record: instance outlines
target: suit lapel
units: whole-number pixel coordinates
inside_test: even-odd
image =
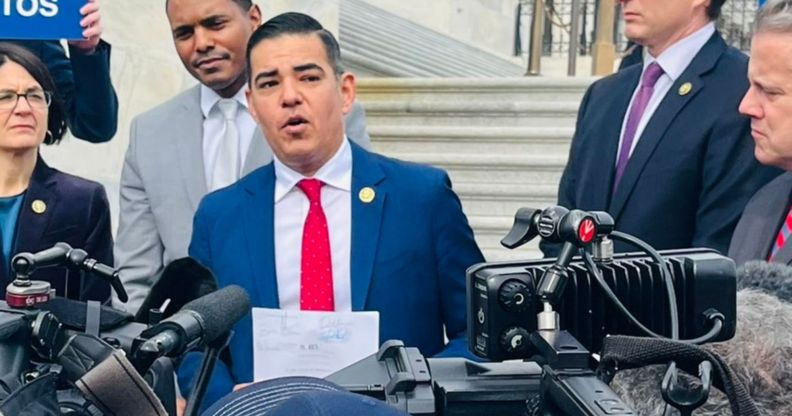
[[[357,311],[364,310],[371,280],[378,246],[383,210],[387,195],[387,190],[383,183],[385,176],[375,157],[351,141],[353,163],[352,168],[351,211],[351,252],[350,256],[352,303],[352,310]],[[364,188],[369,188],[374,191],[373,200],[366,202],[359,196]]]
[[[13,252],[34,251],[41,249],[40,245],[51,221],[52,215],[60,202],[60,198],[54,190],[57,184],[56,178],[52,175],[52,171],[43,160],[39,157],[29,185],[20,208],[17,230]],[[44,202],[46,209],[40,213],[33,212],[32,203],[38,200]]]
[[[668,129],[679,113],[699,92],[705,88],[705,84],[700,76],[712,69],[726,48],[725,44],[717,31],[702,48],[687,68],[673,84],[647,124],[631,156],[619,185],[613,197],[610,207],[610,214],[617,220],[622,211],[646,164]],[[678,92],[684,83],[689,83],[693,86],[689,93],[680,96]]]
[[[184,96],[183,105],[173,116],[171,121],[175,131],[176,155],[185,187],[194,211],[196,210],[200,201],[207,192],[206,178],[203,157],[203,116],[200,106],[200,87],[195,87]]]
[[[252,139],[243,165],[242,176],[245,176],[254,170],[267,164],[272,161],[272,154],[271,150],[267,144],[266,140],[259,127],[256,127],[254,131]]]
[[[255,180],[249,180],[245,182],[245,186],[247,201],[244,205],[243,210],[245,228],[244,232],[246,237],[250,274],[256,280],[251,284],[257,288],[258,302],[253,301],[254,306],[274,308],[279,307],[275,261],[274,232],[274,189],[275,177],[273,164],[269,164],[263,169],[255,173]]]

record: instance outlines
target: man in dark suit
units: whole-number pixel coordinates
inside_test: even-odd
[[[778,173],[775,169],[760,167],[753,158],[748,120],[737,113],[737,106],[746,89],[747,56],[726,45],[713,26],[724,0],[687,0],[671,2],[640,0],[622,0],[626,36],[646,49],[643,64],[630,66],[593,84],[583,98],[567,164],[559,186],[559,204],[569,208],[609,211],[615,219],[617,230],[635,235],[658,249],[709,247],[725,252],[740,213],[752,193]],[[556,248],[544,245],[545,254],[553,255]],[[621,252],[633,248],[617,244],[616,249]]]
[[[189,254],[213,271],[221,287],[235,283],[249,291],[254,306],[287,309],[379,312],[380,341],[398,339],[421,350],[425,356],[466,354],[465,269],[483,259],[446,173],[435,168],[399,161],[366,151],[344,136],[343,115],[351,109],[355,96],[355,77],[340,68],[340,50],[334,37],[315,20],[300,13],[287,13],[269,20],[252,35],[248,48],[250,74],[249,107],[274,153],[274,161],[230,186],[205,196],[195,216]],[[206,400],[211,403],[238,383],[252,382],[253,336],[250,315],[237,324],[230,348],[232,366],[218,364]],[[198,368],[197,356],[187,356],[179,370],[180,385],[184,387]],[[450,342],[445,346],[444,330]]]
[[[98,2],[91,0],[81,8],[83,33],[84,40],[68,41],[69,57],[59,41],[18,40],[14,42],[34,53],[46,65],[56,85],[56,96],[63,102],[66,113],[68,127],[74,137],[95,143],[109,142],[116,133],[118,116],[118,100],[110,78],[110,44],[100,39],[103,31]]]
[[[755,142],[754,154],[760,163],[781,168],[786,172],[763,187],[749,201],[735,230],[728,253],[739,265],[751,260],[764,260],[788,264],[792,263],[792,245],[789,241],[792,228],[791,198],[792,194],[792,116],[792,0],[770,0],[759,12],[756,19],[748,75],[750,86],[739,107],[740,112],[751,118],[751,133]]]

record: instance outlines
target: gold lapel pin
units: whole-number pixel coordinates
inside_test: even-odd
[[[691,92],[692,88],[693,88],[692,83],[688,82],[685,82],[685,83],[681,85],[678,91],[679,96],[684,96]]]
[[[45,202],[37,199],[32,202],[31,207],[33,212],[37,214],[42,214],[46,211],[47,207]]]
[[[359,195],[359,199],[364,203],[371,203],[375,198],[376,194],[373,188],[369,187],[365,187],[360,190]]]

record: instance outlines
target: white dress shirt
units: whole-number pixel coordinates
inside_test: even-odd
[[[274,193],[274,221],[275,261],[279,304],[281,309],[299,310],[300,305],[301,255],[303,228],[309,209],[309,201],[303,192],[296,186],[298,182],[306,177],[286,166],[275,156],[273,161],[276,179]],[[352,153],[346,137],[336,154],[312,176],[325,184],[321,190],[321,202],[328,224],[333,276],[334,304],[336,311],[351,311],[350,255],[351,251],[351,197]]]
[[[203,155],[205,179],[207,189],[211,189],[215,164],[224,134],[225,118],[222,112],[217,105],[221,98],[218,94],[208,87],[201,85],[200,90],[200,103],[204,119],[203,124]],[[241,107],[237,112],[236,122],[239,133],[240,169],[236,176],[240,176],[252,138],[256,128],[256,124],[248,110],[245,94],[246,86],[238,91],[232,99],[240,103]]]
[[[711,22],[674,44],[656,58],[651,56],[644,47],[642,78],[645,70],[653,62],[657,62],[664,72],[655,84],[653,93],[638,125],[630,151],[631,156],[646,126],[654,113],[670,89],[706,43],[715,32],[715,22]],[[639,80],[624,117],[622,125],[618,150],[620,151],[629,112],[641,84]],[[619,156],[618,152],[616,158],[616,164]]]

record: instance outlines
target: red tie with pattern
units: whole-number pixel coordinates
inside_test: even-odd
[[[792,232],[792,208],[790,208],[779,230],[770,254],[768,257],[768,261],[772,261],[778,252],[783,248],[789,237]]]
[[[332,263],[327,220],[321,204],[321,189],[324,183],[316,179],[303,179],[297,185],[307,197],[310,204],[303,230],[301,264],[300,310],[334,311],[334,298],[332,274]]]

